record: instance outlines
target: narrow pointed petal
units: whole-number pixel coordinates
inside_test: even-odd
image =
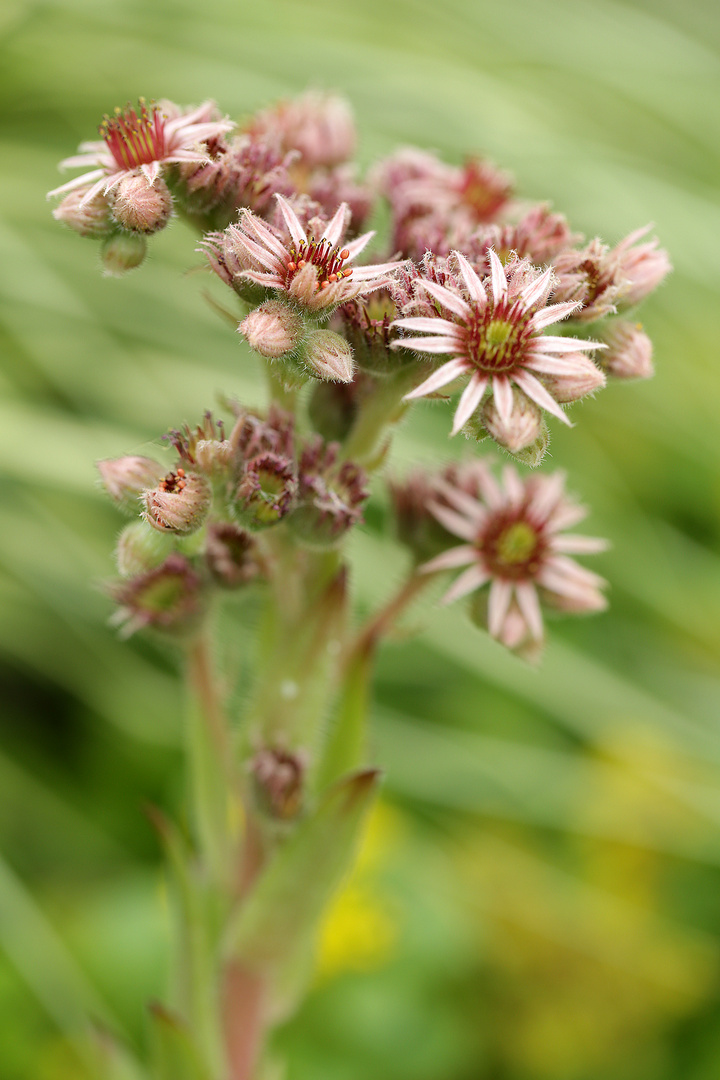
[[[64,194],[97,180],[102,180],[103,182],[100,186],[104,186],[104,178],[106,174],[103,169],[99,169],[78,177],[48,192],[47,197],[49,198],[59,194]]]
[[[474,546],[466,544],[448,550],[425,563],[419,567],[420,572],[429,573],[462,567],[476,562],[478,553]]]
[[[281,288],[283,284],[282,280],[275,274],[253,271],[242,271],[241,273],[234,276],[249,280],[266,287],[275,288]]]
[[[141,165],[141,171],[145,177],[149,185],[153,186],[160,173],[160,163],[156,160],[149,163]]]
[[[448,337],[436,336],[431,337],[419,338],[414,337],[399,339],[391,344],[392,349],[401,347],[424,352],[441,354],[446,353],[452,353],[457,351],[457,342],[452,341]],[[458,363],[464,364],[463,371],[468,367],[467,362],[463,359],[458,358]]]
[[[522,502],[525,496],[525,490],[516,470],[512,465],[508,465],[503,468],[502,474],[504,486],[509,498],[513,504],[518,505]]]
[[[506,425],[510,422],[513,406],[513,396],[510,382],[507,376],[495,376],[492,383],[495,402],[502,423]]]
[[[543,623],[541,611],[536,589],[531,583],[518,583],[515,587],[515,595],[522,614],[532,637],[537,641],[541,641],[543,637]]]
[[[352,279],[361,281],[367,280],[387,274],[395,270],[403,264],[400,262],[394,261],[385,263],[353,267]]]
[[[547,306],[541,309],[533,315],[530,321],[530,326],[534,331],[539,331],[550,325],[563,319],[569,314],[582,306],[579,302],[570,301]]]
[[[491,280],[494,303],[497,305],[507,293],[507,280],[505,271],[496,253],[492,249],[488,252],[491,268]]]
[[[467,302],[448,289],[436,283],[424,279],[420,279],[417,284],[423,288],[441,304],[462,318],[469,318],[473,312]]]
[[[276,193],[275,197],[278,203],[286,225],[294,243],[298,246],[307,242],[307,237],[298,218],[293,209],[286,199],[281,194]]]
[[[610,545],[606,539],[565,533],[553,538],[550,543],[550,547],[555,551],[567,554],[591,554],[606,551]]]
[[[608,347],[602,343],[574,338],[548,335],[544,335],[533,339],[531,347],[534,353],[562,353],[600,349]]]
[[[601,588],[607,584],[606,579],[582,566],[574,560],[561,554],[551,556],[546,566],[552,571],[560,573],[569,580],[573,580],[592,587]]]
[[[434,372],[416,388],[405,395],[403,400],[410,400],[425,396],[438,390],[452,382],[466,371],[466,362],[461,359],[453,359]]]
[[[438,480],[436,484],[438,492],[456,509],[478,525],[486,518],[486,511],[480,502],[461,488],[455,486],[443,480]]]
[[[573,427],[571,422],[561,408],[543,385],[528,371],[518,370],[513,375],[515,383],[534,401],[541,407],[554,415],[568,426]]]
[[[289,260],[289,253],[279,240],[272,232],[264,221],[248,210],[244,210],[242,214],[242,224],[245,229],[253,232],[259,241],[272,251],[284,264]]]
[[[348,216],[348,205],[343,201],[339,206],[330,222],[326,228],[323,236],[333,247],[337,246],[340,239],[344,233]]]
[[[489,574],[480,565],[475,565],[466,570],[453,584],[440,601],[441,605],[446,605],[465,596],[483,586],[489,579]]]
[[[499,579],[494,579],[491,585],[488,606],[488,629],[491,636],[498,638],[501,633],[503,624],[509,608],[513,590],[512,583]]]
[[[559,470],[554,473],[541,478],[537,489],[533,497],[530,508],[534,517],[542,522],[546,521],[559,505],[564,505],[562,501],[566,478],[564,470]]]
[[[408,330],[426,332],[436,334],[441,331],[444,331],[453,333],[457,331],[457,324],[451,322],[437,317],[413,317],[409,318],[403,318],[396,320],[389,325],[392,327],[397,327]]]
[[[473,300],[478,304],[480,308],[484,308],[487,302],[487,294],[480,278],[468,261],[459,251],[454,251],[453,253],[457,261],[460,272],[466,287]]]
[[[526,308],[530,308],[540,301],[550,288],[553,277],[553,273],[552,268],[547,268],[535,281],[530,283],[521,290],[519,298],[525,304]]]
[[[593,362],[581,354],[567,355],[560,357],[537,354],[524,360],[524,366],[531,370],[556,376],[569,375],[585,375],[588,370],[587,365]]]
[[[376,234],[374,230],[364,234],[352,241],[345,244],[349,252],[348,258],[352,261],[365,249],[370,241]]]
[[[477,523],[470,521],[455,511],[434,502],[429,502],[428,508],[435,518],[451,533],[466,541],[473,542],[477,539],[478,529]]]
[[[588,513],[587,508],[577,503],[564,503],[559,506],[553,511],[548,519],[548,526],[554,532],[573,527],[586,518]]]
[[[281,264],[276,256],[248,237],[239,235],[235,239],[235,244],[242,249],[245,253],[258,262],[267,269],[278,274],[281,268]]]
[[[474,374],[461,396],[455,414],[451,434],[456,435],[464,426],[479,406],[487,385],[487,378]]]

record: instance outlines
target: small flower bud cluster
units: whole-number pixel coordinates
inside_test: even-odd
[[[118,603],[127,634],[145,625],[176,630],[193,625],[213,589],[236,590],[272,574],[273,556],[264,539],[272,528],[286,523],[303,546],[319,549],[335,547],[355,524],[362,520],[362,508],[369,495],[365,473],[351,461],[341,459],[339,444],[324,441],[320,435],[297,439],[293,416],[274,406],[264,415],[237,407],[234,426],[227,437],[223,423],[207,412],[199,425],[172,430],[166,438],[177,455],[177,464],[169,471],[152,458],[130,457],[99,462],[100,481],[119,508],[135,519],[122,531],[115,554],[122,581],[110,590]]]

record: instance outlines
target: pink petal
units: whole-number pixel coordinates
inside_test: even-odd
[[[273,274],[253,271],[244,271],[235,276],[250,280],[260,285],[272,288],[282,288],[284,284],[282,280],[278,276]]]
[[[505,271],[496,253],[492,249],[488,252],[491,268],[491,274],[493,297],[495,305],[499,304],[507,292],[507,280]]]
[[[556,357],[549,355],[532,354],[522,362],[525,367],[531,370],[558,376],[569,375],[585,375],[588,371],[587,365],[593,362],[581,354]]]
[[[245,253],[257,261],[267,269],[277,273],[284,268],[276,256],[265,248],[261,246],[251,239],[241,234],[236,234],[234,238],[235,244],[243,249]]]
[[[342,202],[339,206],[330,222],[325,230],[323,238],[327,240],[333,247],[337,245],[345,230],[346,224],[348,217],[348,208],[347,203]]]
[[[567,337],[544,335],[533,338],[531,348],[534,353],[563,353],[598,349],[608,347],[602,343]]]
[[[440,479],[436,483],[437,491],[459,511],[476,522],[477,526],[487,517],[486,512],[479,501],[461,488],[456,487],[444,480]]]
[[[526,394],[540,406],[557,417],[568,426],[574,426],[554,399],[546,389],[528,370],[518,370],[513,373],[514,381]]]
[[[478,527],[476,523],[469,520],[453,510],[434,502],[429,502],[428,508],[435,518],[451,533],[466,541],[474,542],[477,538]]]
[[[278,203],[286,225],[295,245],[299,247],[302,244],[307,243],[307,237],[298,218],[293,209],[286,199],[280,194],[276,192],[275,197]]]
[[[477,550],[473,545],[466,544],[448,550],[425,563],[419,567],[420,572],[428,573],[457,568],[476,562],[478,555]]]
[[[487,304],[487,295],[481,280],[466,258],[458,251],[454,251],[453,254],[456,258],[461,275],[468,291],[473,300],[482,308]]]
[[[349,250],[349,260],[353,260],[363,251],[370,241],[376,235],[374,230],[364,234],[352,241],[343,245]]]
[[[539,331],[547,326],[563,319],[569,314],[582,306],[579,302],[571,302],[569,301],[544,307],[533,315],[529,324],[532,330]]]
[[[509,423],[512,414],[513,404],[513,396],[510,382],[506,376],[494,376],[492,385],[495,403],[502,423],[506,425]]]
[[[394,261],[380,264],[372,264],[353,268],[352,278],[359,281],[367,280],[387,274],[404,264],[401,262]]]
[[[565,533],[553,538],[550,543],[551,550],[567,554],[589,554],[602,552],[608,549],[609,543],[606,539]]]
[[[247,230],[251,230],[262,244],[274,253],[283,264],[287,263],[290,259],[289,252],[264,222],[249,210],[244,210],[242,214],[242,226]]]
[[[512,584],[501,579],[494,579],[491,585],[488,606],[488,629],[491,636],[498,638],[501,634],[502,626],[508,611],[512,595],[513,588]]]
[[[543,523],[558,507],[574,505],[563,501],[563,497],[566,475],[563,470],[558,470],[552,474],[539,477],[536,482],[537,486],[529,508],[533,516]]]
[[[145,177],[149,185],[153,186],[160,173],[160,164],[157,160],[141,165],[141,171]]]
[[[466,319],[471,316],[472,311],[468,304],[460,297],[443,286],[431,281],[421,279],[416,283],[423,288],[444,306],[459,316]]]
[[[448,337],[436,336],[431,337],[419,338],[412,337],[399,339],[391,343],[391,348],[397,348],[402,347],[419,351],[439,354],[457,352],[457,342],[452,341]],[[458,363],[464,364],[464,371],[469,365],[464,359],[458,358]]]
[[[469,594],[484,585],[489,579],[490,575],[480,565],[475,565],[466,570],[453,584],[440,601],[442,605],[446,605]]]
[[[516,469],[511,465],[507,465],[502,469],[503,483],[506,491],[511,502],[516,505],[522,503],[525,497],[525,488],[517,473]]]
[[[562,554],[550,556],[546,565],[548,571],[559,573],[568,580],[573,580],[588,586],[600,588],[607,584],[604,578],[582,566],[574,560]]]
[[[476,373],[471,379],[461,396],[455,414],[451,435],[457,434],[474,413],[481,401],[487,385],[487,377],[483,377]]]
[[[535,640],[543,640],[543,623],[541,611],[536,589],[531,583],[518,583],[515,587],[515,596],[530,633]]]
[[[411,318],[402,318],[390,323],[391,327],[398,327],[408,330],[436,333],[442,331],[457,333],[457,324],[451,322],[438,317],[413,317]]]
[[[520,291],[519,298],[527,308],[531,308],[534,304],[538,302],[549,289],[552,281],[553,273],[552,268],[548,268],[534,281],[530,283]]]
[[[80,176],[48,192],[47,197],[49,198],[56,195],[67,193],[95,180],[101,180],[102,182],[98,187],[98,191],[104,186],[105,170],[99,169]]]
[[[434,392],[447,385],[466,372],[467,368],[466,362],[459,357],[446,363],[434,372],[417,387],[404,396],[403,400],[410,400],[421,397]],[[420,341],[425,339],[416,339]]]

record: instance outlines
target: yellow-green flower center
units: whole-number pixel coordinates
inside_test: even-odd
[[[509,572],[513,576],[513,571],[526,570],[530,568],[538,554],[539,540],[538,534],[532,526],[523,520],[518,520],[509,525],[498,534],[493,545],[493,562],[498,570]]]

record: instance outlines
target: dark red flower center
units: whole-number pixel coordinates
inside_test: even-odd
[[[336,246],[332,246],[325,238],[317,241],[312,237],[298,246],[290,247],[290,259],[286,266],[287,273],[286,282],[287,288],[295,273],[309,263],[317,267],[317,288],[325,288],[341,279],[351,277],[353,268],[344,265],[350,254],[347,248],[340,249]]]
[[[164,131],[165,119],[154,104],[147,105],[145,99],[139,98],[137,110],[128,103],[125,109],[116,108],[112,117],[106,115],[98,128],[119,168],[131,170],[163,158],[166,153]]]
[[[493,576],[510,580],[521,580],[536,577],[541,568],[547,548],[547,541],[541,530],[525,518],[521,510],[513,513],[499,513],[489,519],[478,541],[478,546],[488,569]]]
[[[488,303],[483,310],[474,309],[472,320],[466,324],[466,356],[483,373],[492,375],[510,371],[519,366],[527,355],[529,341],[535,335],[530,323],[532,315],[519,303],[512,303],[504,299],[498,304]]]

